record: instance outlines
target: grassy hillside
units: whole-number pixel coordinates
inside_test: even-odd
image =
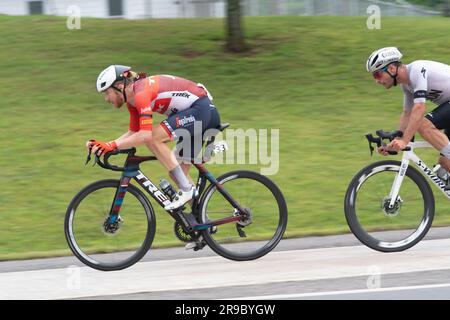
[[[218,19],[129,21],[116,20],[82,19],[82,30],[67,30],[65,19],[52,17],[0,17],[0,94],[2,98],[0,124],[1,167],[0,259],[69,253],[63,234],[63,220],[67,204],[81,188],[94,180],[119,176],[96,167],[84,166],[86,139],[114,139],[127,130],[128,116],[126,109],[113,110],[95,90],[95,80],[99,71],[110,64],[125,64],[152,74],[174,74],[201,82],[212,92],[224,122],[230,122],[234,128],[280,128],[280,162],[278,174],[271,177],[282,189],[288,203],[290,218],[286,235],[290,237],[307,235],[348,232],[343,213],[343,198],[347,186],[357,169],[381,157],[370,158],[363,133],[381,128],[391,129],[396,127],[401,109],[402,94],[398,88],[388,91],[376,85],[365,71],[365,60],[372,50],[381,46],[396,45],[405,52],[405,63],[417,59],[433,59],[450,64],[448,32],[450,20],[442,18],[382,18],[382,30],[367,30],[364,17],[290,17],[246,18],[244,26],[253,52],[239,57],[223,52],[223,21]],[[158,208],[155,246],[178,245],[172,233],[172,220]],[[435,225],[450,222],[449,204],[437,193],[437,218]],[[232,169],[245,168],[258,169],[258,165],[213,165],[210,170],[217,175]],[[144,164],[144,171],[157,179],[165,176],[161,164]],[[428,150],[423,159],[432,161],[436,154]]]

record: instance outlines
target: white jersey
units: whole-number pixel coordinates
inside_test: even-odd
[[[424,103],[427,99],[438,105],[450,101],[450,66],[439,62],[424,60],[418,60],[406,65],[410,81],[410,85],[401,84],[404,95],[404,110],[411,111],[414,104],[417,103]]]

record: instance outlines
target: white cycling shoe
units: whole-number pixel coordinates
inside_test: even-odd
[[[172,203],[164,207],[165,210],[173,210],[179,208],[185,204],[187,202],[192,199],[194,194],[195,188],[194,186],[191,186],[191,189],[188,191],[179,190]]]
[[[196,248],[197,247],[197,243],[193,241],[192,242],[188,242],[185,246],[185,250],[191,250]]]

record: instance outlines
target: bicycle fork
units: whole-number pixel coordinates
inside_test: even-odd
[[[113,233],[117,231],[119,227],[119,223],[123,221],[119,214],[121,207],[129,185],[131,178],[126,176],[122,176],[118,187],[116,190],[109,214],[104,223],[104,227],[105,231],[109,233]]]
[[[389,204],[389,208],[393,208],[397,200],[398,200],[400,188],[407,171],[409,163],[409,159],[402,159],[402,160],[399,172],[397,173],[389,195],[390,202]]]

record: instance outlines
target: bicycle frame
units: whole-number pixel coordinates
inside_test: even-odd
[[[407,145],[410,147],[410,151],[403,151],[403,153],[400,170],[397,174],[390,192],[390,206],[393,207],[398,196],[399,191],[408,167],[411,160],[424,174],[433,184],[437,186],[442,193],[450,200],[450,190],[445,190],[446,185],[442,182],[440,178],[436,176],[433,172],[414,152],[414,148],[428,148],[432,147],[431,144],[426,141],[419,141],[415,142],[411,142]]]
[[[114,222],[118,215],[132,177],[162,208],[171,203],[170,199],[139,169],[139,163],[146,161],[157,160],[157,157],[141,157],[132,155],[127,158],[122,176],[120,180],[120,185],[117,190],[110,211],[110,216],[114,218],[109,222]],[[193,164],[199,170],[199,176],[194,194],[192,206],[192,213],[198,217],[198,211],[200,203],[200,197],[205,189],[207,181],[214,185],[217,189],[234,208],[238,212],[245,214],[245,210],[226,190],[214,177],[206,168],[203,164]],[[181,213],[181,210],[172,210],[168,212],[175,220],[181,224],[186,231],[191,232],[194,230],[203,230],[218,225],[238,221],[242,219],[242,215],[231,216],[226,218],[210,221],[205,224],[200,224],[194,219],[188,217]]]
[[[196,193],[198,196],[194,198],[194,201],[192,206],[193,212],[197,217],[199,214],[200,195],[204,193],[203,192],[206,186],[206,180],[216,187],[219,193],[232,205],[236,212],[241,213],[245,215],[246,211],[227,191],[222,184],[218,182],[215,178],[206,168],[203,164],[193,164],[198,169],[199,173],[197,184],[197,188]],[[209,227],[227,223],[241,220],[241,216],[232,216],[234,217],[225,218],[217,220],[212,221],[205,225],[209,228]]]

